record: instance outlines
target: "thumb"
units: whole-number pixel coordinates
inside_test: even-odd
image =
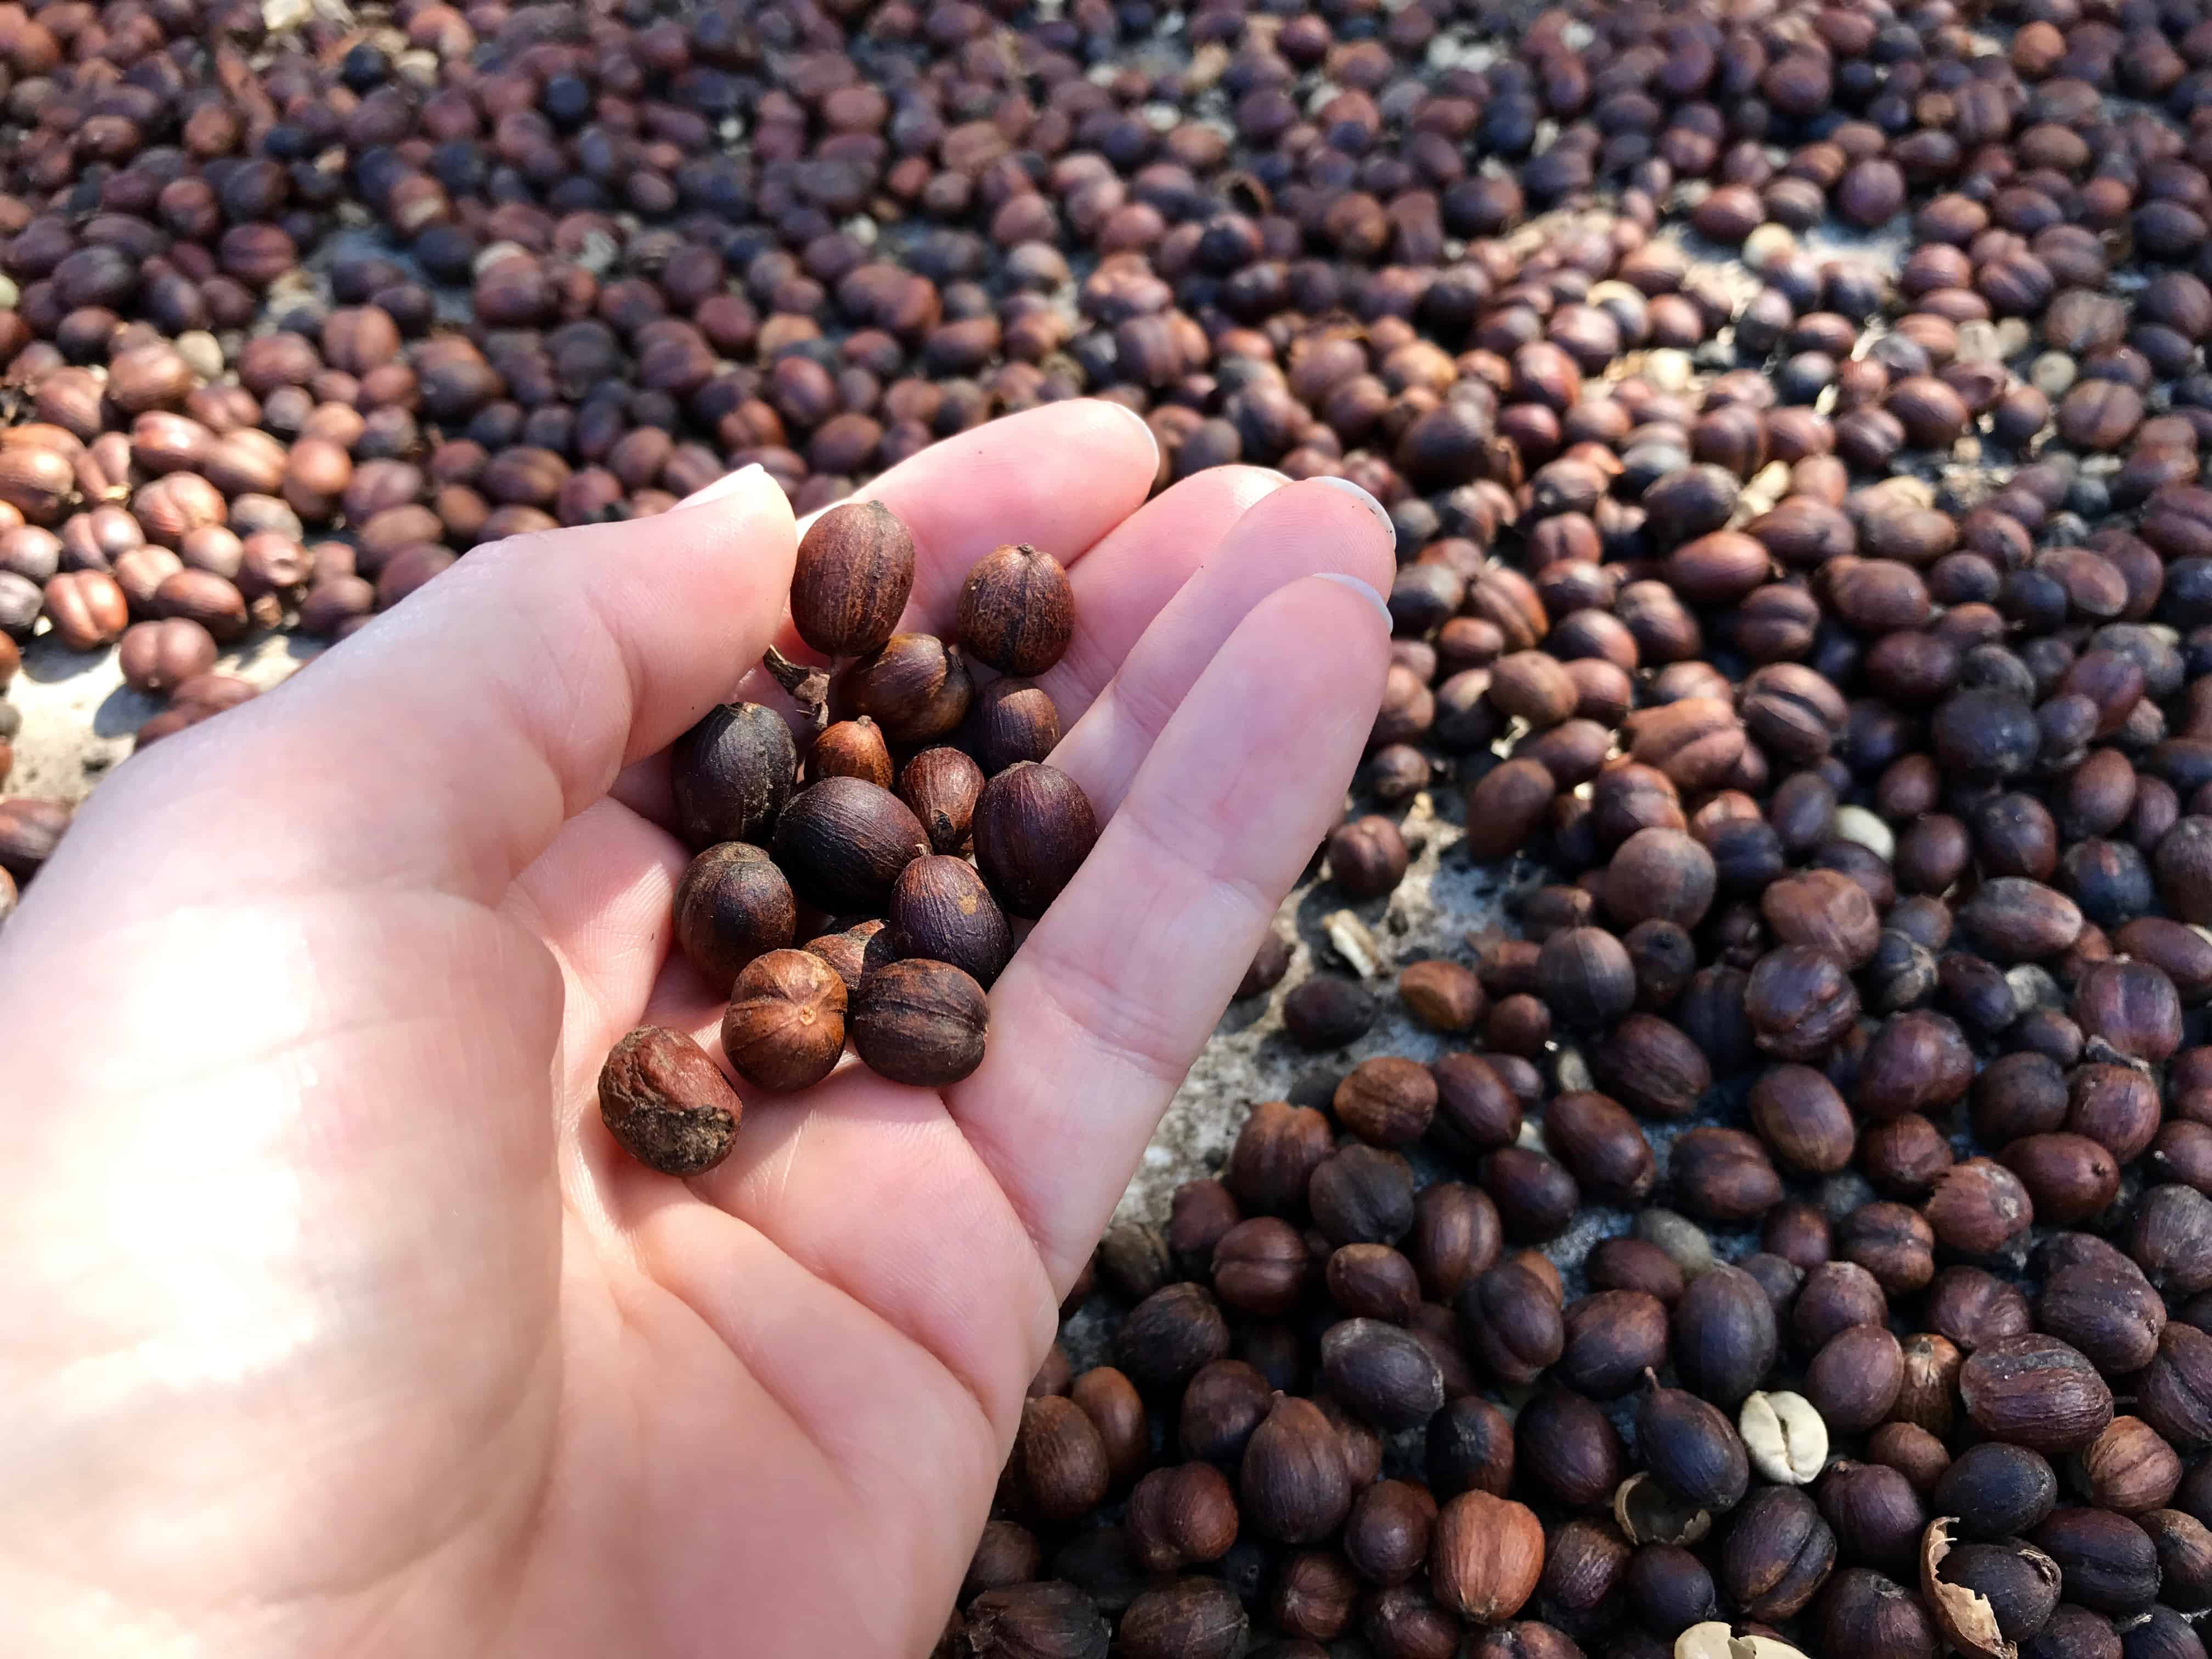
[[[794,520],[781,491],[762,469],[751,466],[664,516],[528,535],[471,552],[447,572],[270,695],[170,741],[122,770],[86,811],[95,821],[129,823],[131,796],[166,789],[169,813],[186,777],[195,805],[240,818],[206,838],[198,873],[211,887],[241,873],[227,858],[247,863],[256,886],[392,884],[438,888],[488,903],[549,844],[565,820],[605,794],[624,763],[665,746],[732,686],[774,636],[785,609],[795,554]],[[61,852],[94,855],[103,836],[82,820]],[[258,812],[226,805],[225,780],[259,786],[234,793],[264,803]],[[270,780],[285,781],[271,812]]]

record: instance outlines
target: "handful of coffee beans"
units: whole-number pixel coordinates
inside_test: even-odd
[[[825,512],[800,542],[790,599],[799,638],[842,671],[829,675],[770,662],[818,726],[804,757],[785,713],[757,702],[715,707],[671,751],[674,829],[696,853],[673,902],[676,945],[702,975],[730,994],[721,1033],[730,1066],[752,1088],[782,1092],[821,1082],[849,1045],[881,1077],[918,1087],[942,1087],[972,1073],[985,1054],[988,988],[1013,951],[1012,920],[1039,917],[1075,874],[1097,836],[1092,806],[1076,781],[1044,763],[1061,735],[1057,708],[1035,678],[1060,659],[1073,631],[1073,594],[1066,571],[1050,555],[1023,544],[999,547],[973,568],[960,593],[954,639],[895,631],[915,583],[915,544],[904,524],[880,502],[850,502]],[[727,1155],[742,1106],[702,1050],[682,1032],[648,1029],[625,1036],[600,1077],[601,1115],[617,1142],[642,1162],[672,1175],[696,1175]],[[971,663],[997,672],[979,686]]]

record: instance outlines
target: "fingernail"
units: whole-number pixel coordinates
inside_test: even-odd
[[[1158,437],[1146,419],[1129,406],[1116,400],[1102,398],[1095,400],[1130,421],[1142,432],[1151,449],[1157,466],[1159,454]]]
[[[1396,528],[1387,510],[1376,497],[1352,480],[1340,477],[1322,476],[1315,480],[1321,484],[1353,496],[1373,514],[1395,548],[1397,541]]]
[[[1373,587],[1359,578],[1345,573],[1323,572],[1316,574],[1319,580],[1336,584],[1358,593],[1373,606],[1382,617],[1387,631],[1395,632],[1395,620],[1382,598]]]
[[[727,496],[749,483],[751,475],[763,473],[764,470],[759,463],[753,463],[725,476],[678,502],[678,509],[707,504]]]

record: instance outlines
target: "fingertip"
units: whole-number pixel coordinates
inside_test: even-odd
[[[679,503],[668,516],[669,523],[687,533],[695,526],[730,535],[732,548],[751,551],[757,545],[795,551],[798,530],[790,500],[763,465],[755,463],[727,475]]]
[[[981,440],[985,433],[993,454],[1036,457],[1050,450],[1085,457],[1085,471],[1113,490],[1120,507],[1115,523],[1143,504],[1158,476],[1161,454],[1158,440],[1146,419],[1125,405],[1105,398],[1085,398],[1044,405],[1006,417],[962,435]]]
[[[757,461],[726,475],[686,497],[678,504],[678,510],[707,504],[742,489],[749,484],[752,475],[764,475],[766,470]]]
[[[1309,574],[1332,573],[1348,579],[1345,591],[1370,595],[1375,611],[1387,624],[1390,616],[1384,599],[1396,574],[1395,542],[1386,527],[1389,519],[1370,494],[1340,479],[1316,478],[1280,483],[1258,490],[1247,510],[1250,519],[1224,540],[1224,552],[1240,558],[1256,558],[1266,567],[1283,571],[1286,580],[1302,580]],[[1279,476],[1260,469],[1249,469],[1253,479],[1272,481]]]
[[[1147,488],[1157,471],[1159,453],[1157,439],[1144,419],[1122,404],[1103,398],[1083,398],[1040,405],[965,429],[921,452],[915,460],[959,461],[987,457],[994,461],[1025,462],[1033,469],[1043,459],[1080,457],[1085,471],[1101,477],[1140,477]],[[870,495],[878,493],[872,485],[860,493]]]
[[[1282,692],[1282,701],[1304,725],[1316,763],[1336,740],[1340,727],[1357,733],[1357,744],[1363,747],[1385,691],[1394,631],[1388,614],[1368,582],[1338,571],[1320,571],[1291,581],[1256,609],[1226,643],[1200,685],[1219,675],[1227,684],[1249,684],[1253,667],[1271,647],[1267,641],[1291,636],[1301,641],[1306,672]],[[1357,763],[1356,747],[1348,763]]]
[[[1118,420],[1131,427],[1139,434],[1153,470],[1157,473],[1160,455],[1157,435],[1143,416],[1128,405],[1112,399],[1101,398],[1077,400],[1081,404],[1092,405],[1107,411]]]
[[[1248,464],[1233,464],[1224,467],[1205,470],[1189,476],[1164,492],[1163,500],[1207,481],[1216,481],[1247,508],[1294,483],[1291,478],[1276,469]]]
[[[1378,595],[1387,592],[1396,568],[1396,531],[1389,514],[1375,496],[1351,480],[1325,476],[1293,483],[1286,494],[1345,537],[1346,556],[1343,562],[1345,573],[1357,577]]]
[[[1100,561],[1098,568],[1138,561],[1155,565],[1176,561],[1162,556],[1170,547],[1185,565],[1184,580],[1197,566],[1213,558],[1217,546],[1247,514],[1291,486],[1293,481],[1273,469],[1246,464],[1232,464],[1201,470],[1176,481],[1147,501],[1085,558],[1086,567],[1103,553],[1121,556]],[[1080,591],[1082,565],[1074,573]]]
[[[1393,625],[1387,608],[1369,582],[1340,571],[1322,571],[1292,582],[1278,595],[1282,621],[1313,643],[1316,662],[1328,669],[1323,677],[1340,695],[1334,700],[1352,704],[1362,720],[1370,724],[1380,702],[1389,668]]]
[[[744,603],[749,609],[779,584],[787,588],[796,544],[791,503],[765,469],[755,464],[726,476],[661,514],[653,517],[531,532],[473,550],[447,574],[392,612],[424,628],[453,623],[465,609],[480,613],[594,597],[603,603],[629,592],[641,603],[681,608]]]
[[[1376,496],[1352,479],[1334,476],[1322,476],[1310,481],[1317,486],[1346,495],[1358,504],[1370,515],[1394,548],[1396,539],[1396,527],[1388,511]]]
[[[1326,572],[1318,574],[1318,580],[1338,584],[1358,595],[1370,605],[1387,631],[1394,626],[1394,621],[1384,600],[1373,586],[1360,578],[1346,573]]]

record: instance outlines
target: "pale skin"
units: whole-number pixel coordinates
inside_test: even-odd
[[[1105,826],[1096,851],[995,986],[985,1064],[942,1095],[889,1085],[850,1064],[805,1095],[750,1098],[733,1155],[690,1182],[629,1162],[599,1123],[592,1086],[609,1044],[641,1022],[693,1031],[719,1058],[716,992],[670,951],[670,901],[685,854],[665,830],[665,747],[775,642],[794,647],[784,611],[796,536],[783,495],[757,472],[650,524],[591,526],[481,551],[276,691],[130,760],[98,792],[0,937],[0,1598],[11,1654],[892,1656],[926,1654],[939,1636],[1066,1291],[1285,893],[1336,819],[1379,698],[1388,654],[1389,535],[1362,496],[1251,469],[1219,469],[1146,500],[1157,463],[1149,435],[1125,410],[1073,403],[1003,421],[932,449],[869,487],[913,527],[921,570],[906,625],[947,629],[961,577],[994,544],[1028,540],[1070,565],[1079,620],[1073,649],[1048,678],[1067,732],[1053,759],[1088,791]]]

